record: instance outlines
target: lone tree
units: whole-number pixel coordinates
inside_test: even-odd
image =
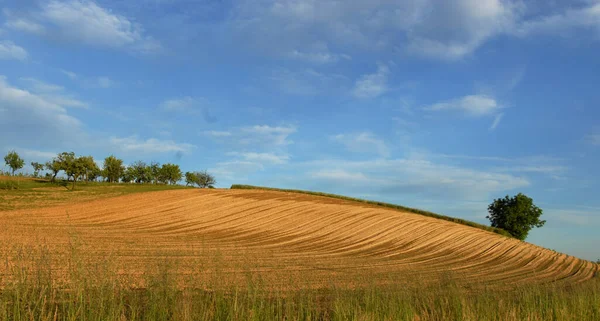
[[[521,193],[513,197],[506,196],[504,199],[496,199],[489,205],[488,209],[489,215],[485,217],[491,221],[492,227],[504,229],[514,237],[521,240],[525,240],[530,230],[534,227],[542,227],[546,221],[539,219],[543,211],[533,204],[532,199]]]
[[[12,175],[14,176],[16,170],[17,170],[21,169],[24,165],[24,160],[13,150],[8,153],[4,158],[6,164],[10,167],[12,171]]]

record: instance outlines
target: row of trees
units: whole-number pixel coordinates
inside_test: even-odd
[[[67,175],[67,179],[73,182],[72,189],[75,189],[76,181],[95,181],[101,177],[107,182],[114,183],[120,182],[129,183],[177,184],[184,176],[178,164],[151,162],[149,165],[142,161],[137,161],[128,166],[123,165],[123,160],[112,155],[105,158],[101,169],[92,156],[77,156],[72,152],[64,152],[59,154],[51,160],[43,164],[36,162],[31,162],[34,172],[34,176],[38,177],[39,173],[45,169],[49,172],[45,175],[53,182],[61,171]],[[213,187],[217,180],[211,175],[205,171],[203,172],[185,172],[186,185],[197,186],[202,188]],[[13,174],[24,166],[25,162],[15,151],[11,151],[4,158],[5,162],[11,169]]]

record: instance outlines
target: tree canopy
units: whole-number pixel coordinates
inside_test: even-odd
[[[10,167],[12,171],[12,175],[14,175],[16,170],[22,169],[24,165],[24,161],[18,154],[18,153],[13,150],[8,153],[4,158],[6,164]]]
[[[104,176],[109,183],[118,182],[125,170],[123,164],[123,160],[119,159],[112,155],[106,157],[104,161],[103,167],[102,176]]]
[[[492,226],[506,230],[514,237],[521,240],[525,240],[530,230],[534,227],[541,227],[545,224],[546,220],[540,220],[543,211],[533,204],[533,200],[520,192],[519,194],[513,197],[506,196],[504,199],[496,199],[489,205],[488,209],[489,215],[485,217],[490,220]]]

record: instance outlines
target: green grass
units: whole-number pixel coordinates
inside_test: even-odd
[[[328,287],[314,290],[280,290],[265,286],[258,280],[250,278],[245,285],[227,288],[217,286],[223,281],[223,275],[215,275],[211,280],[199,287],[185,287],[175,281],[178,267],[169,263],[168,257],[154,266],[147,266],[145,271],[146,287],[130,287],[131,281],[112,270],[109,264],[91,267],[83,262],[76,248],[64,261],[69,263],[69,272],[66,279],[58,282],[52,278],[53,272],[48,267],[52,256],[41,248],[16,251],[18,258],[14,259],[8,275],[13,277],[0,291],[0,321],[41,320],[246,320],[494,320],[502,321],[519,320],[600,320],[600,278],[580,284],[544,284],[516,286],[508,290],[489,288],[472,291],[450,281],[443,281],[439,284],[421,287],[373,286],[357,289]],[[188,280],[184,285],[193,284],[193,280]]]
[[[448,221],[481,229],[509,237],[512,237],[510,233],[502,229],[492,227],[466,220],[443,215],[419,209],[411,208],[393,204],[376,201],[362,199],[327,193],[292,189],[284,189],[247,185],[233,184],[230,189],[253,189],[286,192],[298,193],[319,196],[357,202],[399,210]]]
[[[54,206],[68,203],[93,200],[101,198],[112,197],[136,193],[167,190],[192,188],[179,185],[151,184],[136,184],[116,183],[94,182],[77,182],[74,192],[71,189],[73,183],[58,179],[55,183],[48,180],[24,177],[0,177],[0,211],[22,209],[28,209],[49,206]]]

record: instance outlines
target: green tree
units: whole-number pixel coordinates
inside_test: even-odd
[[[180,169],[179,165],[167,163],[161,166],[161,168],[159,176],[159,181],[166,184],[169,183],[174,185],[175,184],[180,180],[182,179],[183,175]]]
[[[89,180],[94,179],[100,174],[100,170],[93,157],[91,156],[84,156],[80,157],[82,162],[85,166],[85,171],[83,175],[85,181],[91,181]]]
[[[133,163],[127,168],[131,168],[134,180],[137,183],[147,183],[152,181],[152,177],[151,169],[147,166],[145,162],[141,161],[137,161]]]
[[[128,167],[124,169],[121,175],[121,181],[124,183],[129,183],[135,181],[135,176],[134,169],[130,167]]]
[[[204,188],[212,187],[216,182],[215,177],[210,174],[206,171],[201,171],[203,172],[196,172],[195,174],[197,177],[197,183],[199,187]]]
[[[125,169],[123,165],[123,160],[119,159],[112,155],[106,157],[104,161],[102,175],[107,181],[111,183],[118,182],[123,175]]]
[[[191,185],[193,186],[197,184],[198,178],[197,180],[197,175],[194,174],[196,173],[190,172],[186,172],[185,174],[185,178],[186,186],[190,186]]]
[[[150,176],[150,180],[155,184],[157,184],[159,179],[160,171],[161,167],[159,163],[157,162],[151,162],[149,166],[148,167],[148,172]]]
[[[8,153],[4,158],[6,165],[7,165],[11,168],[13,177],[15,175],[15,171],[20,169],[23,168],[24,164],[24,160],[18,155],[18,153],[13,150]]]
[[[73,178],[72,190],[75,190],[77,180],[81,177],[85,175],[87,168],[88,159],[85,157],[76,157],[78,158],[67,159],[64,164],[64,170],[68,176]]]
[[[44,164],[43,164],[36,162],[32,162],[30,163],[34,170],[34,177],[38,177],[40,170],[41,172],[44,168]]]
[[[525,240],[530,230],[534,227],[542,227],[546,221],[539,219],[543,212],[541,209],[534,205],[532,199],[521,193],[513,197],[506,196],[504,199],[496,199],[489,205],[488,209],[489,215],[485,217],[490,220],[492,226],[506,230],[514,237],[521,240]]]
[[[45,168],[51,172],[51,181],[54,182],[57,175],[61,168],[60,164],[53,159],[52,161],[49,161],[45,163]]]

